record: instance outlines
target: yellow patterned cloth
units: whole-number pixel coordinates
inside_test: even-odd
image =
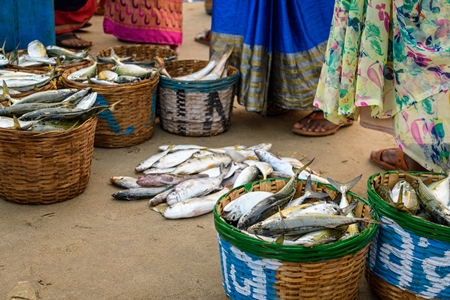
[[[448,90],[450,83],[450,2],[443,0],[434,1],[404,0],[336,0],[331,32],[314,102],[314,106],[324,111],[326,118],[336,124],[358,119],[360,107],[370,107],[372,118],[394,118],[394,138],[405,153],[430,170],[439,170],[442,161],[446,163],[450,149],[448,142],[450,133],[449,129],[450,111],[448,105]]]

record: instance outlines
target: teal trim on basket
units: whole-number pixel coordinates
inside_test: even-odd
[[[219,80],[192,81],[181,81],[170,78],[163,76],[160,77],[159,84],[160,87],[165,88],[176,90],[184,90],[187,92],[197,92],[208,93],[211,91],[218,91],[226,89],[238,82],[240,75],[239,71],[237,73]]]
[[[242,233],[235,227],[227,223],[220,215],[218,211],[218,203],[222,200],[229,196],[230,193],[237,189],[244,188],[246,192],[251,191],[253,185],[263,181],[268,182],[282,179],[273,178],[250,183],[233,189],[219,199],[214,208],[214,222],[216,229],[222,238],[226,240],[241,250],[261,257],[277,259],[282,261],[291,262],[314,262],[323,261],[336,258],[340,258],[346,255],[354,254],[371,242],[379,226],[373,223],[368,225],[360,234],[349,239],[324,245],[319,245],[311,248],[302,246],[279,245],[279,244],[267,242],[251,237]],[[356,199],[366,205],[370,206],[366,200],[352,192],[348,192],[348,196]],[[324,186],[328,189],[336,191],[332,186],[317,182],[313,182],[313,184]],[[378,215],[374,212],[373,219],[378,220]],[[290,179],[283,179],[287,181]]]

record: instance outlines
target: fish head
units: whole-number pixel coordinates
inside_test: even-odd
[[[9,61],[6,57],[5,55],[1,54],[0,55],[0,66],[6,65],[10,62]]]
[[[234,211],[233,210],[231,211],[222,212],[221,217],[230,222],[236,222],[240,219],[239,218],[238,214]]]

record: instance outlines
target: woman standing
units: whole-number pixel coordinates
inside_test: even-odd
[[[106,0],[103,27],[105,33],[111,34],[121,40],[140,43],[145,43],[167,45],[176,51],[182,42],[182,0],[125,0],[121,1],[117,0]]]
[[[54,0],[54,13],[55,23],[56,45],[63,47],[75,49],[83,49],[91,46],[92,42],[81,39],[73,32],[82,28],[90,26],[89,21],[97,10],[97,5],[96,0]]]
[[[350,0],[337,0],[326,56],[314,102],[315,106],[323,110],[327,119],[336,124],[341,124],[358,119],[361,114],[361,124],[370,128],[378,128],[392,133],[399,147],[398,149],[384,149],[372,152],[371,160],[379,166],[385,169],[419,170],[424,168],[434,171],[440,170],[443,162],[447,164],[450,152],[450,107],[449,103],[450,71],[450,2],[442,0],[429,1],[415,0],[374,0],[370,1]],[[391,120],[386,127],[376,125]]]
[[[212,30],[210,47],[211,51],[222,51],[227,44],[234,44],[234,50],[229,63],[241,72],[238,94],[238,102],[248,111],[268,115],[281,113],[288,109],[305,110],[315,109],[312,105],[325,53],[333,11],[334,0],[318,0],[314,1],[300,0],[250,0],[246,1],[232,0],[214,0],[212,11]]]

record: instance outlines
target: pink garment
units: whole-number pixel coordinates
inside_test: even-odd
[[[113,35],[119,39],[133,42],[179,46],[182,42],[182,0],[106,0],[105,7],[105,12],[103,24],[104,32]]]

